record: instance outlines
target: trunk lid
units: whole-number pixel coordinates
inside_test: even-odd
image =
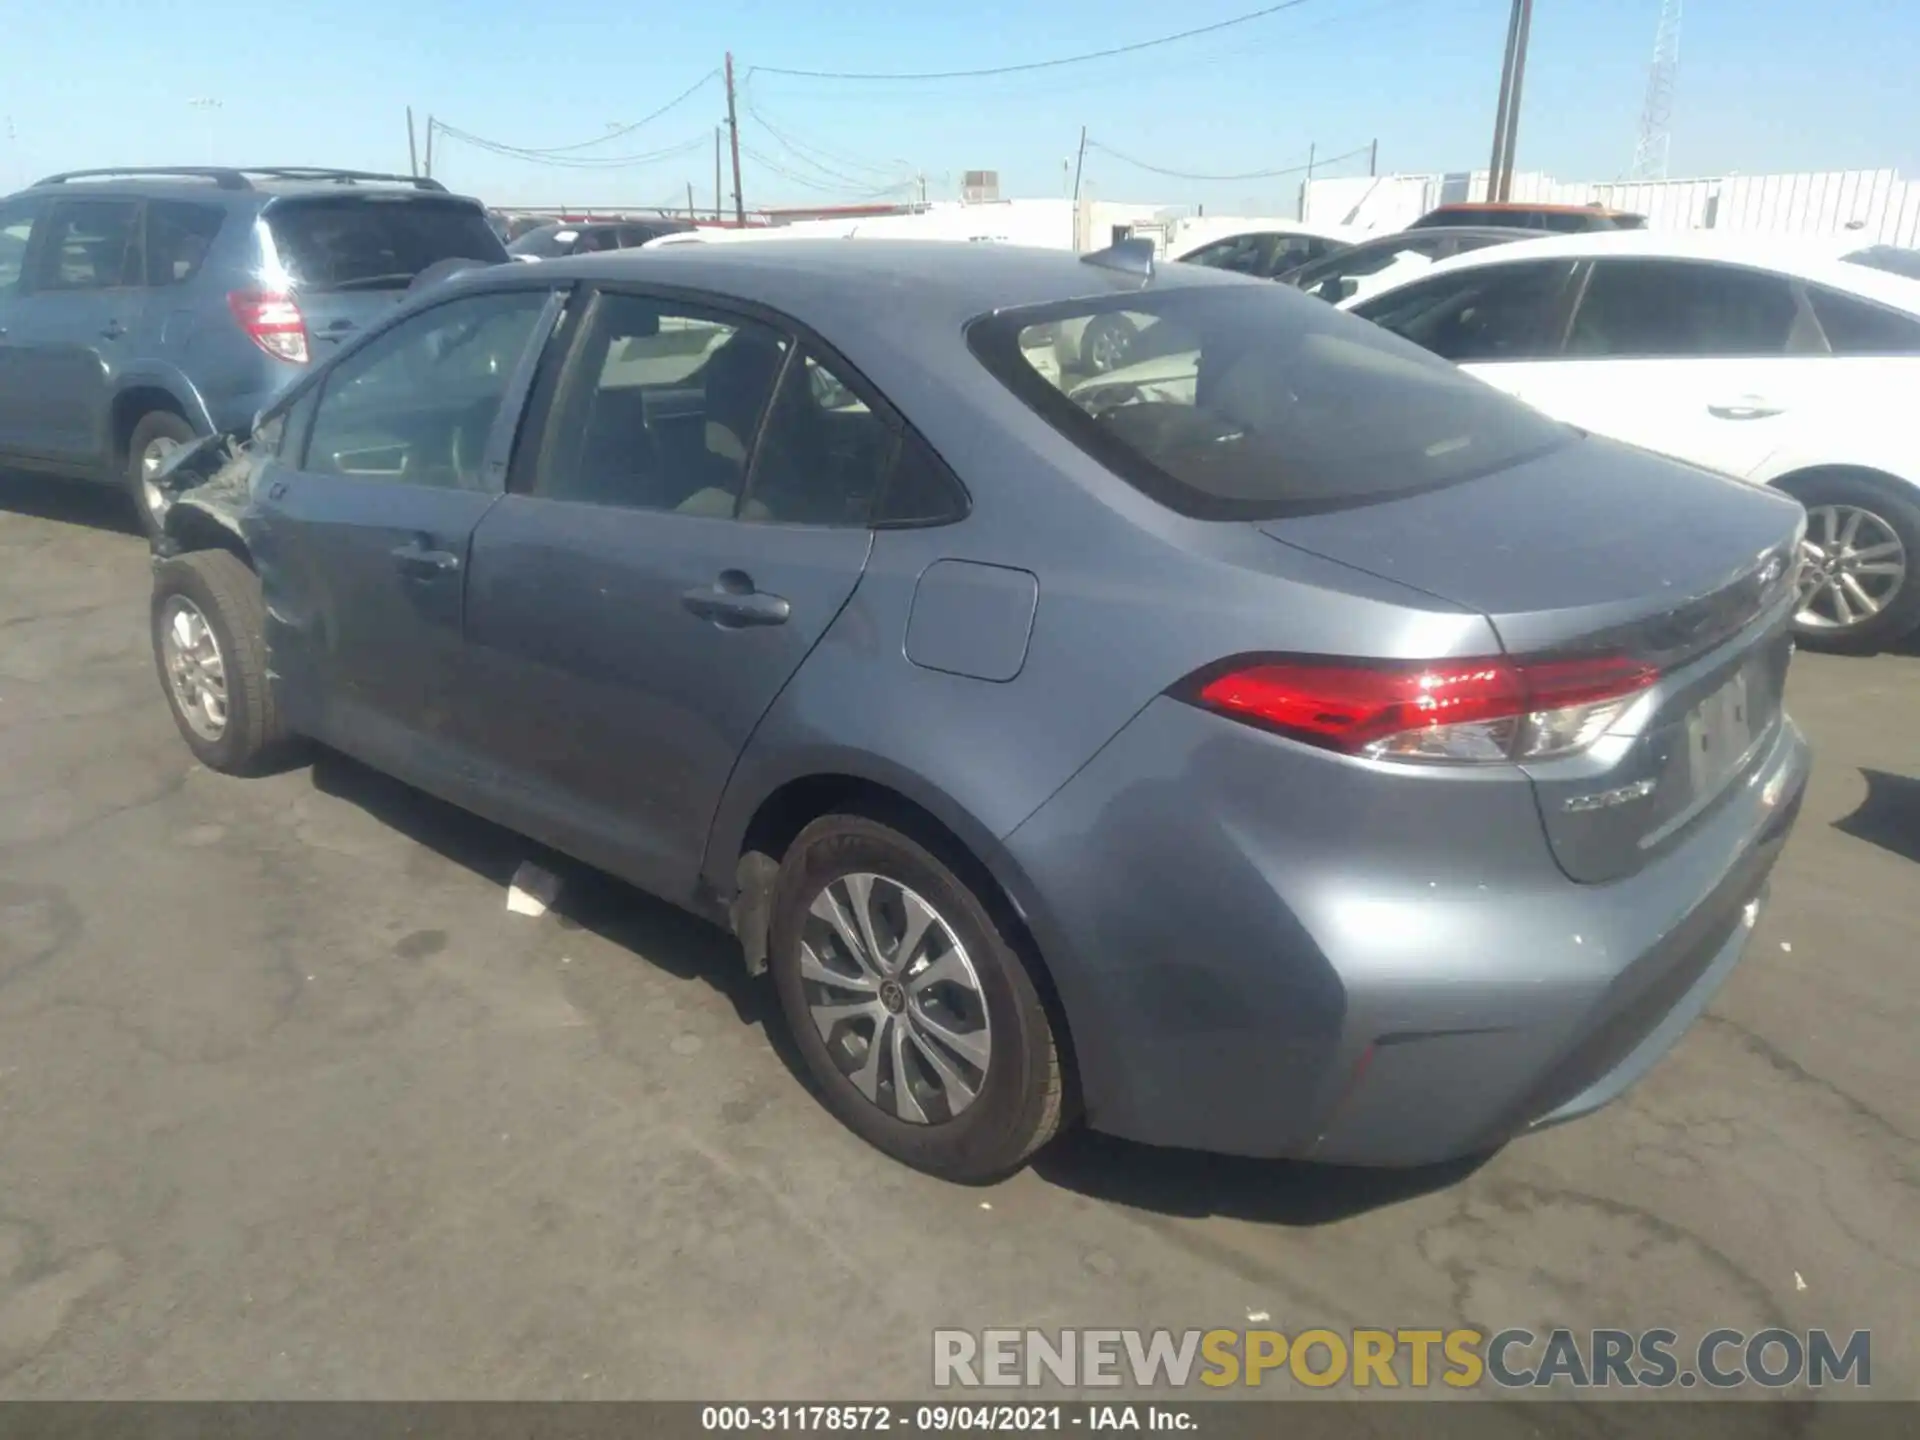
[[[1684,833],[1755,760],[1780,720],[1803,511],[1789,498],[1613,442],[1583,439],[1522,464],[1458,484],[1347,509],[1260,522],[1261,531],[1291,546],[1412,587],[1484,614],[1511,656],[1624,653],[1656,663],[1662,678],[1598,744],[1580,755],[1528,765],[1553,853],[1572,879],[1596,883],[1632,873]]]
[[[360,193],[285,196],[267,207],[263,217],[281,269],[312,339],[314,362],[325,360],[336,346],[380,319],[403,299],[414,278],[430,266],[453,257],[504,264],[509,256],[477,202],[418,192],[371,190]]]

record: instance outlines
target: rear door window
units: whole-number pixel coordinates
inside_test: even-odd
[[[463,258],[492,263],[504,262],[507,254],[479,206],[407,195],[403,196],[298,198],[279,201],[265,212],[279,260],[293,288],[312,292],[403,289],[427,266],[446,259]]]
[[[1533,261],[1471,268],[1399,288],[1356,306],[1353,312],[1455,364],[1537,360],[1558,353],[1557,325],[1566,288],[1574,269],[1570,261]]]
[[[37,197],[25,197],[0,204],[0,296],[17,288],[24,273],[28,247],[35,221],[45,211],[44,203]]]
[[[1414,346],[1283,286],[1237,287],[1206,285],[1105,302],[1076,302],[986,316],[969,326],[969,345],[988,369],[1052,425],[1118,476],[1177,512],[1204,519],[1256,519],[1365,504],[1460,481],[1517,463],[1563,443],[1573,432]],[[1152,340],[1153,357],[1077,382],[1034,360],[1049,353],[1050,324],[1116,311]]]
[[[1808,297],[1832,353],[1839,356],[1866,355],[1920,355],[1920,318],[1818,286],[1808,286]]]
[[[1597,261],[1580,300],[1567,343],[1568,356],[1586,358],[1650,358],[1770,356],[1810,352],[1818,348],[1817,336],[1806,334],[1791,280],[1761,271],[1701,262],[1635,259]]]
[[[48,233],[37,264],[37,289],[70,291],[112,288],[142,284],[139,238],[139,203],[133,200],[91,199],[57,202],[48,220]]]
[[[146,284],[158,287],[185,283],[195,277],[222,225],[225,214],[217,207],[186,202],[153,200],[147,203],[145,244]]]

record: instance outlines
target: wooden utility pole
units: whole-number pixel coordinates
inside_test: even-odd
[[[1377,138],[1370,142],[1369,153],[1369,177],[1377,177],[1377,165],[1378,143]]]
[[[731,151],[734,205],[737,225],[744,228],[744,208],[741,184],[740,153],[737,120],[733,58],[730,51],[725,55],[725,82],[727,98],[727,125],[729,133]]]
[[[1516,162],[1518,123],[1522,100],[1524,75],[1529,41],[1532,0],[1520,0],[1519,27],[1512,72],[1499,200],[1504,203],[1511,199],[1512,180]]]
[[[1518,108],[1518,73],[1522,65],[1530,19],[1530,0],[1513,0],[1511,9],[1499,89],[1486,199],[1495,202],[1505,199],[1512,162],[1511,149],[1515,132],[1514,122]]]
[[[419,176],[419,170],[414,121],[412,109],[408,106],[406,112],[409,152],[410,175]]]
[[[721,126],[716,125],[714,132],[714,220],[718,223],[723,217],[722,145],[723,135]]]
[[[435,128],[435,119],[430,113],[427,119],[425,145],[424,176],[431,179],[433,172],[433,144]]]
[[[688,217],[690,222],[695,219],[695,208],[693,184],[689,180],[686,185],[688,209]]]
[[[1305,177],[1300,187],[1297,218],[1304,221],[1306,216],[1307,198],[1316,162],[1317,148],[1316,143],[1310,143],[1308,160],[1305,169]]]
[[[1077,203],[1080,197],[1082,176],[1087,143],[1087,128],[1083,125],[1081,129],[1077,157],[1075,162],[1072,198]]]

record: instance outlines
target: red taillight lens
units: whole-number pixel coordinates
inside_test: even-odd
[[[303,316],[294,300],[286,294],[261,292],[231,292],[227,297],[230,309],[236,320],[254,343],[272,356],[295,363],[306,364],[310,357],[308,338]]]
[[[1501,657],[1420,664],[1263,660],[1232,668],[1205,681],[1193,696],[1201,705],[1325,748],[1372,758],[1453,762],[1536,760],[1577,752],[1593,744],[1658,676],[1655,668],[1621,657],[1528,661]]]

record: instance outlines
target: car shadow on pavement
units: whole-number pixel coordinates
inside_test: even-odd
[[[530,862],[558,876],[562,884],[549,914],[561,929],[584,931],[677,978],[702,980],[730,1002],[740,1023],[761,1028],[782,1064],[809,1090],[813,1085],[778,1013],[777,996],[765,977],[748,976],[738,944],[718,927],[601,872],[332,750],[316,749],[312,759],[312,783],[317,791],[357,806],[375,820],[493,884],[505,892],[522,862]]]
[[[129,500],[118,488],[88,482],[0,469],[0,511],[136,536],[141,534]]]
[[[1333,1223],[1450,1187],[1476,1172],[1492,1155],[1484,1154],[1419,1168],[1379,1169],[1226,1156],[1148,1146],[1084,1130],[1068,1136],[1035,1158],[1032,1168],[1049,1183],[1096,1200],[1182,1218],[1221,1217],[1292,1227],[1309,1227]]]
[[[1834,823],[1835,829],[1878,846],[1908,861],[1920,863],[1920,779],[1864,768],[1862,772],[1868,787],[1867,797],[1854,811]]]

